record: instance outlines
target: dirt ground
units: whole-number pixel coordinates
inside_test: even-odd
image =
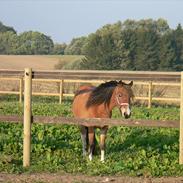
[[[19,174],[21,175],[10,174],[0,173],[0,182],[5,183],[53,183],[101,183],[183,183],[183,177],[166,177],[156,178],[130,177],[110,176],[93,176],[77,175],[63,174],[63,175],[51,173],[47,173],[27,174]]]

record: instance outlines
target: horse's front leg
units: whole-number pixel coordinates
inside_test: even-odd
[[[83,156],[86,156],[87,152],[88,144],[88,127],[82,126],[80,126],[81,136],[83,151]]]
[[[101,157],[101,162],[104,162],[105,148],[105,141],[108,128],[106,125],[105,127],[103,127],[101,128],[100,139],[100,143]]]
[[[94,138],[95,138],[95,134],[94,127],[88,127],[88,131],[89,145],[89,160],[91,161],[93,158],[93,153],[95,145]]]

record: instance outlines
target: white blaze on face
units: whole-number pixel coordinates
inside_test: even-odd
[[[123,105],[122,107],[121,105],[121,109],[120,107],[122,115],[125,117],[129,117],[131,113],[131,111],[129,107],[129,105]]]

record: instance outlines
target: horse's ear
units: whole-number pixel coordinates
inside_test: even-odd
[[[133,81],[132,81],[128,84],[131,88],[133,85]]]
[[[124,85],[123,84],[122,80],[119,80],[118,84],[120,85]]]

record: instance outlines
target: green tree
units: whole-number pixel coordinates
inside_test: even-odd
[[[84,51],[86,58],[81,64],[84,69],[110,69],[133,70],[157,70],[159,65],[159,50],[161,37],[171,31],[166,20],[162,19],[155,20],[151,19],[147,19],[145,20],[136,21],[132,20],[127,20],[123,23],[121,22],[111,25],[107,25],[100,29],[95,33],[90,35],[88,38],[87,44],[85,44]]]
[[[57,55],[64,55],[65,50],[67,46],[65,43],[61,44],[57,44],[59,43],[56,44],[55,43],[52,51],[52,54]]]
[[[122,31],[122,39],[124,42],[124,49],[127,54],[128,52],[128,54],[125,60],[124,59],[121,65],[121,69],[124,70],[134,70],[135,68],[136,55],[137,43],[137,35],[136,31],[130,29],[128,30],[126,29]]]
[[[83,49],[86,43],[87,39],[86,37],[78,37],[80,38],[76,38],[72,39],[71,43],[65,48],[65,54],[68,55],[83,55]]]
[[[8,32],[4,32],[0,33],[0,54],[16,54],[17,42],[17,35],[15,34],[11,31],[6,31]]]
[[[156,32],[155,32],[152,30],[141,30],[137,32],[138,41],[137,39],[137,53],[136,57],[135,70],[156,70],[158,69],[159,61],[159,53],[158,55],[159,49],[159,37]]]
[[[127,19],[122,25],[122,29],[125,30],[144,30],[148,31],[149,30],[153,31],[157,33],[163,34],[168,32],[170,29],[168,24],[166,20],[159,18],[161,19],[156,20],[150,19],[143,19],[138,21]]]
[[[13,27],[5,26],[1,21],[0,23],[0,31],[1,33],[9,31],[15,33],[16,35],[16,32]]]
[[[175,30],[172,32],[174,41],[173,40],[173,45],[176,51],[176,61],[174,65],[173,69],[177,71],[182,71],[183,69],[183,30],[181,24],[179,24],[176,29],[177,30]]]
[[[85,47],[85,54],[86,58],[83,62],[83,68],[88,69],[100,69],[98,70],[107,69],[105,70],[113,69],[111,70],[117,69],[121,69],[121,68],[123,64],[126,60],[128,55],[128,51],[124,48],[124,43],[122,39],[121,30],[121,23],[119,22],[113,25],[107,25],[100,29],[94,34],[92,34],[88,37],[88,41]]]
[[[47,36],[41,33],[37,32],[29,31],[30,32],[25,32],[19,35],[18,38],[19,42],[19,46],[18,51],[17,49],[18,54],[30,54],[28,55],[35,54],[50,54],[52,52],[53,46],[53,42],[50,37]]]
[[[160,42],[160,46],[159,57],[160,63],[158,69],[158,70],[162,70],[167,71],[175,70],[175,67],[174,69],[176,62],[176,50],[174,45],[174,41],[172,32],[169,32],[171,33],[166,34],[161,38]]]

